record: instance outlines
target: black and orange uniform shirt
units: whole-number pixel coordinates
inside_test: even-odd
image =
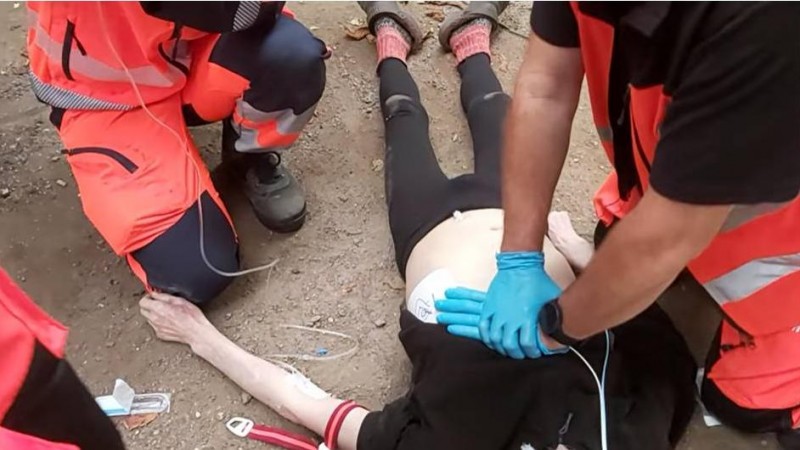
[[[676,201],[694,204],[747,204],[788,201],[796,197],[800,188],[800,31],[800,7],[796,4],[770,5],[760,2],[579,2],[578,9],[584,14],[595,17],[614,27],[614,48],[609,75],[608,110],[615,151],[614,163],[622,196],[642,188],[634,163],[633,153],[643,148],[628,131],[630,119],[627,106],[630,88],[641,89],[661,85],[665,96],[671,98],[658,131],[659,136],[653,160],[648,162],[649,182],[658,193]],[[530,25],[538,37],[555,46],[576,48],[581,46],[574,9],[566,2],[534,2]]]

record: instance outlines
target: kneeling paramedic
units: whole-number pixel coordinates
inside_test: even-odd
[[[31,25],[27,33],[31,84],[38,99],[53,108],[50,117],[64,144],[66,157],[78,185],[84,212],[115,252],[126,257],[131,269],[149,289],[172,293],[200,304],[210,301],[232,281],[220,273],[238,271],[238,243],[231,219],[186,128],[223,120],[222,158],[241,183],[258,219],[273,232],[294,232],[303,225],[307,207],[301,187],[281,163],[281,151],[294,144],[324,91],[326,47],[277,2],[28,2]]]
[[[569,345],[631,319],[652,304],[684,268],[704,289],[704,296],[718,304],[724,317],[708,358],[702,396],[706,406],[725,423],[749,432],[776,431],[784,448],[800,449],[800,199],[800,48],[796,24],[800,21],[800,5],[782,3],[536,2],[532,14],[533,33],[518,78],[506,128],[503,172],[504,240],[497,258],[498,272],[485,295],[483,306],[462,322],[479,330],[475,334],[496,351],[518,358],[549,354],[543,335]],[[543,270],[542,243],[555,186],[566,156],[570,133],[584,74],[600,141],[614,169],[593,200],[604,229],[614,224],[594,258],[574,283],[561,292]],[[456,288],[446,293],[461,309],[470,294]]]

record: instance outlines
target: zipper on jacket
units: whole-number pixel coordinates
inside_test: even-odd
[[[631,122],[631,126],[633,130],[634,138],[634,146],[648,174],[651,172],[651,166],[650,162],[646,156],[638,132],[635,119],[632,110],[630,112]]]
[[[72,50],[73,41],[74,42],[80,53],[85,56],[86,54],[86,50],[77,38],[75,34],[75,22],[67,21],[62,47],[61,61],[62,65],[62,69],[68,80],[75,80],[71,73],[70,66],[70,58]]]
[[[132,174],[138,170],[138,166],[126,156],[119,152],[111,149],[99,147],[84,147],[82,148],[66,149],[61,152],[70,156],[74,156],[82,154],[98,154],[103,155],[112,159],[115,161],[128,172]]]
[[[174,40],[171,56],[167,54],[163,46],[163,43],[159,43],[158,47],[158,51],[161,57],[167,61],[171,65],[187,76],[189,75],[189,68],[177,61],[177,53],[181,39],[183,24],[176,22],[171,36],[170,35],[170,40]]]

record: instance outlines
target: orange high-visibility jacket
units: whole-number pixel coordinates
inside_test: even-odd
[[[800,231],[800,198],[786,205],[736,205],[722,229],[706,250],[687,265],[690,271],[720,306],[726,317],[722,327],[721,358],[713,367],[709,376],[726,396],[742,407],[756,409],[794,409],[796,424],[800,418]],[[648,185],[649,168],[653,161],[659,136],[659,128],[670,100],[660,84],[643,88],[629,86],[629,111],[632,152],[641,190],[634,189],[628,194],[620,194],[616,172],[612,172],[596,194],[594,202],[598,217],[607,224],[626,215],[637,204]],[[608,104],[614,29],[607,23],[586,14],[573,1],[572,8],[577,21],[584,64],[594,119],[604,149],[612,163],[616,157]]]
[[[37,341],[58,358],[63,358],[67,334],[67,329],[38,308],[23,291],[16,286],[4,271],[0,268],[0,424],[11,408],[28,374],[34,354],[34,348]],[[76,446],[67,444],[50,442],[0,426],[0,449],[64,450],[78,450]]]
[[[186,82],[186,76],[191,65],[189,47],[193,41],[218,33],[231,31],[268,32],[283,9],[283,2],[233,1],[204,2],[201,7],[191,2],[27,2],[29,17],[27,45],[30,62],[30,77],[34,92],[39,100],[57,108],[80,110],[129,110],[141,104],[129,81],[134,80],[145,103],[150,104],[166,98],[180,91]]]

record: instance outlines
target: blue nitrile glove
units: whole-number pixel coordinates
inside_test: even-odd
[[[486,345],[502,354],[516,359],[540,357],[542,353],[551,354],[540,341],[538,329],[538,315],[542,305],[560,296],[561,290],[544,271],[544,255],[540,252],[501,252],[496,255],[498,271],[490,285],[487,294],[463,288],[450,289],[445,292],[446,299],[436,303],[436,307],[441,313],[437,319],[440,323],[449,324],[448,330],[453,334],[475,338],[475,317],[479,315],[477,326],[480,337]]]

